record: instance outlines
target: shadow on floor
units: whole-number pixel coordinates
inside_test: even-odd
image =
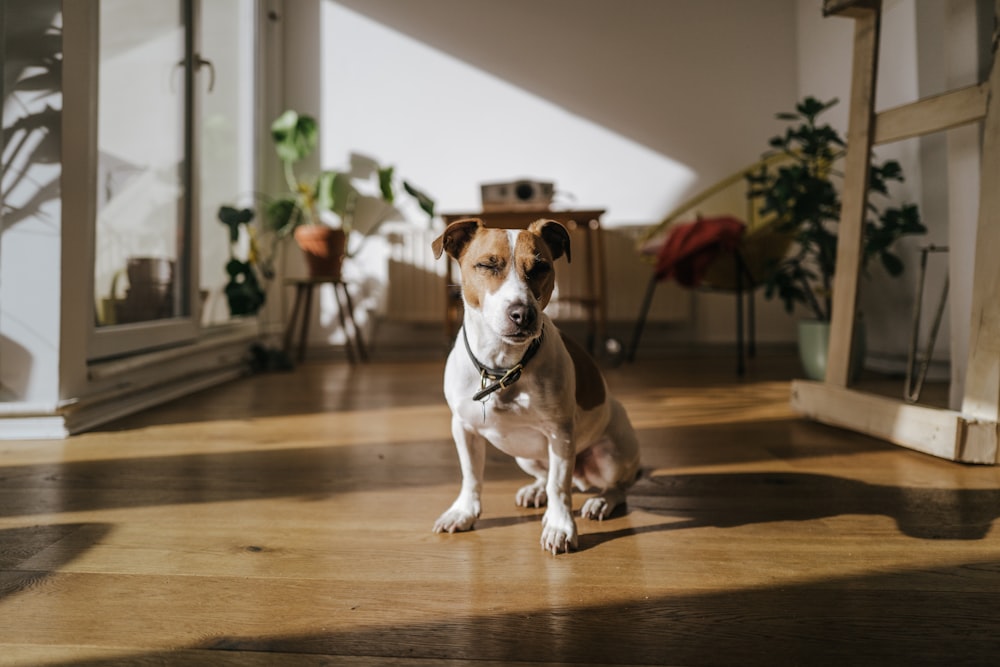
[[[996,625],[1000,561],[985,561],[935,569],[893,571],[768,588],[655,597],[589,607],[573,606],[572,591],[566,591],[567,604],[540,609],[470,616],[457,613],[453,618],[341,631],[321,631],[297,636],[217,637],[183,651],[166,651],[86,662],[73,660],[72,665],[195,664],[329,664],[354,659],[353,664],[415,664],[420,660],[478,664],[555,663],[563,664],[808,665],[931,665],[994,664],[1000,648]]]

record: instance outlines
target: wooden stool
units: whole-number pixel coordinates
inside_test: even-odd
[[[345,346],[349,360],[352,364],[358,359],[363,362],[369,361],[360,332],[353,317],[353,304],[346,284],[342,279],[324,277],[286,279],[285,285],[295,285],[296,291],[295,299],[289,320],[284,333],[284,352],[290,353],[297,320],[302,310],[298,348],[298,362],[304,361],[310,319],[313,293],[315,287],[325,284],[333,284],[340,322],[345,335]],[[349,319],[351,327],[346,326]],[[354,354],[357,347],[357,359]]]

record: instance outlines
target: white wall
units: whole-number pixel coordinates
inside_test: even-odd
[[[287,71],[296,71],[298,57],[311,73],[309,35],[320,45],[319,87],[286,98],[289,104],[320,115],[323,167],[344,166],[349,152],[362,152],[390,164],[438,199],[440,211],[477,210],[480,182],[529,177],[555,180],[567,205],[606,207],[606,225],[652,225],[686,197],[754,160],[783,125],[773,117],[806,95],[842,100],[827,119],[846,132],[853,21],[822,16],[822,0],[633,0],[626,11],[613,0],[525,0],[469,3],[462,0],[319,0],[319,19],[295,36],[302,47]],[[946,199],[939,185],[944,167],[932,164],[945,150],[940,137],[879,148],[879,156],[901,161],[908,180],[894,191],[895,200],[919,202],[933,231],[927,237],[908,240],[902,252],[909,271],[902,279],[891,280],[874,265],[862,288],[861,302],[868,320],[870,360],[884,370],[902,370],[908,345],[919,245],[947,242]],[[894,106],[934,92],[944,83],[937,0],[885,0],[878,98],[879,108]],[[719,342],[733,339],[732,298],[698,293],[688,334],[694,340]],[[794,341],[795,318],[759,295],[758,336],[763,341]],[[941,282],[941,269],[933,269],[928,281],[933,293]],[[935,356],[947,359],[947,326]],[[302,1],[287,5],[300,14]],[[935,186],[925,193],[925,177]]]
[[[323,58],[321,124],[323,166],[340,167],[353,150],[396,165],[399,172],[435,196],[442,211],[479,210],[479,183],[527,176],[555,181],[565,204],[607,208],[606,225],[652,225],[687,196],[750,163],[767,147],[767,139],[781,127],[772,115],[794,104],[796,97],[795,0],[670,0],[632,0],[626,7],[611,0],[565,0],[485,2],[454,0],[323,0],[320,28]],[[732,340],[732,299],[698,295],[691,335],[700,340]],[[790,340],[793,322],[773,302],[758,318],[761,340]]]
[[[559,0],[482,3],[442,0],[414,3],[395,0],[330,0],[324,4],[323,29],[325,60],[323,114],[331,130],[324,135],[324,159],[334,162],[349,150],[371,151],[421,181],[447,209],[478,208],[478,182],[526,175],[553,179],[561,189],[576,196],[578,204],[607,206],[609,224],[656,221],[683,193],[718,178],[757,156],[775,124],[770,117],[778,101],[794,95],[794,26],[790,3],[784,0],[761,2],[631,2],[627,12],[610,0]],[[758,40],[754,25],[775,34],[775,39]]]

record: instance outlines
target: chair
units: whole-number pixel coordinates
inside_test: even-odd
[[[655,265],[639,314],[627,357],[630,362],[634,360],[656,286],[661,281],[670,279],[687,288],[731,292],[736,295],[736,328],[737,374],[741,377],[745,374],[747,357],[754,357],[756,352],[754,290],[768,280],[773,269],[787,253],[792,241],[791,233],[779,229],[774,218],[763,219],[757,214],[758,204],[754,199],[747,198],[747,222],[731,215],[706,218],[699,217],[689,222],[676,222],[682,214],[729,187],[744,181],[746,174],[761,167],[759,162],[711,187],[683,205],[647,234],[639,252],[647,256],[655,255]]]

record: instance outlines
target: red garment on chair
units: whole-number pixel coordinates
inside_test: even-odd
[[[735,250],[745,229],[745,223],[733,217],[726,216],[715,218],[703,218],[696,221],[675,226],[670,232],[658,252],[654,275],[658,281],[672,278],[685,287],[694,287],[700,284],[706,270],[721,252]]]

